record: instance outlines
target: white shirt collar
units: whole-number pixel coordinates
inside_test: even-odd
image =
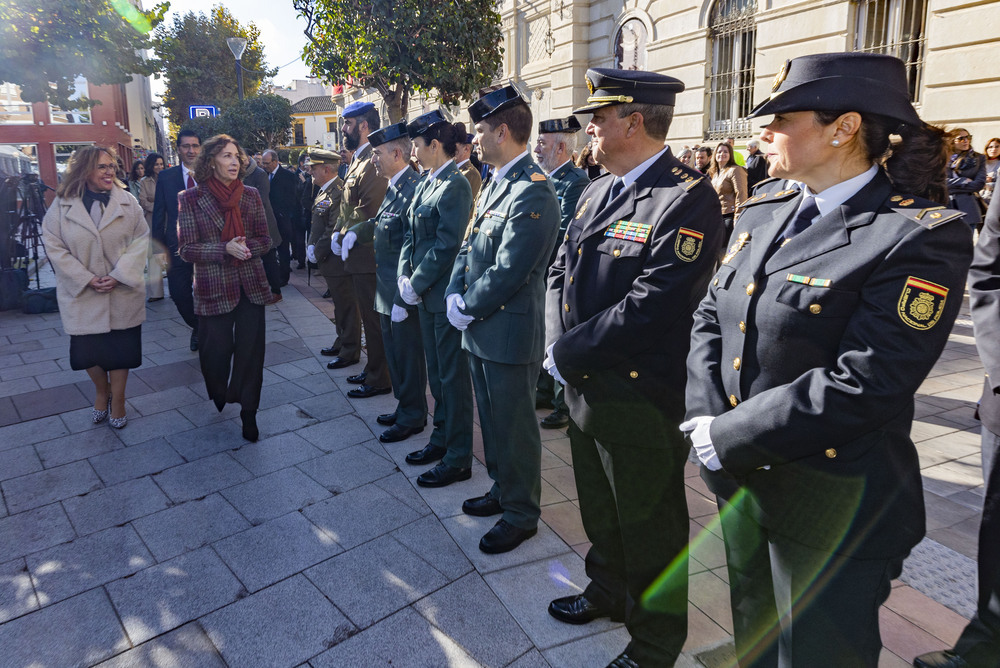
[[[329,185],[337,178],[333,177],[326,182],[320,185],[319,184],[319,189],[321,192],[326,190]]]
[[[506,175],[514,164],[529,154],[529,150],[526,148],[523,152],[501,167],[494,169],[493,182],[499,183]]]
[[[568,163],[572,160],[568,159],[563,163],[559,165],[559,166],[552,170],[548,173],[550,176],[561,169]]]
[[[391,186],[395,186],[397,182],[401,179],[402,175],[406,172],[409,166],[407,165],[402,168],[393,176],[391,178],[389,182]]]
[[[269,172],[270,175],[274,175],[279,170],[280,166],[279,164],[276,164],[275,168]]]
[[[437,177],[448,165],[454,162],[453,159],[449,159],[444,163],[437,169],[430,173],[429,172],[428,178],[433,179]]]
[[[457,166],[459,168],[460,168],[471,161],[468,158],[455,166]]]
[[[186,188],[187,179],[190,174],[192,180],[194,180],[197,186],[197,181],[194,177],[194,171],[188,169],[182,162],[182,180]]]
[[[805,195],[814,197],[821,216],[826,216],[853,196],[874,179],[879,167],[873,164],[868,170],[859,175],[831,186],[820,193],[814,193],[803,183],[802,190]]]
[[[353,155],[353,159],[358,159],[361,153],[368,147],[370,142],[366,142],[357,148]]]
[[[626,174],[621,177],[625,188],[629,187],[633,183],[657,160],[667,151],[666,146],[665,148],[638,165]]]

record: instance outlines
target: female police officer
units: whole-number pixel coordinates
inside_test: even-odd
[[[741,666],[877,666],[881,645],[877,615],[907,554],[925,532],[918,454],[909,436],[914,410],[913,395],[943,349],[960,305],[973,244],[959,212],[945,209],[943,132],[923,124],[909,103],[904,63],[886,55],[839,53],[804,56],[785,63],[776,77],[772,95],[750,114],[775,116],[763,129],[773,180],[759,186],[736,225],[730,247],[695,317],[688,363],[687,421],[683,424],[703,464],[702,475],[719,499],[729,567],[735,633]],[[888,159],[891,133],[899,136]]]

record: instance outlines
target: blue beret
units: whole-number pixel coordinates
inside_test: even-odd
[[[370,111],[375,109],[375,105],[370,102],[360,101],[356,101],[348,105],[347,105],[341,115],[344,118],[350,118],[360,116]]]
[[[636,103],[674,106],[676,94],[686,89],[684,83],[673,77],[652,72],[637,70],[619,70],[607,68],[590,68],[585,75],[589,93],[586,105],[573,110],[573,114],[591,112],[599,108],[620,104]]]

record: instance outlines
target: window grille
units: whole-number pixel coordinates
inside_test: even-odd
[[[737,138],[748,138],[753,136],[752,123],[747,117],[753,106],[753,93],[756,35],[755,15],[757,10],[757,0],[718,0],[713,8],[710,21],[711,53],[711,72],[709,84],[709,127],[705,139],[710,140],[720,140],[730,136]]]
[[[914,102],[918,101],[923,70],[926,33],[927,0],[854,0],[856,7],[854,47],[856,51],[893,55],[902,60],[906,66],[910,97]]]

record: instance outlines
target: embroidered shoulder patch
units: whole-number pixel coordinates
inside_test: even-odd
[[[608,228],[605,233],[605,237],[610,237],[642,243],[647,241],[652,225],[623,220],[619,220]]]
[[[909,276],[901,293],[897,306],[898,313],[903,322],[914,329],[923,330],[929,330],[938,322],[943,312],[948,292],[947,288],[916,277]]]
[[[546,176],[540,173],[532,173],[530,176],[530,180],[534,182],[543,182],[547,180]]]
[[[686,262],[692,262],[699,256],[702,248],[704,235],[700,232],[686,228],[679,228],[675,244],[675,254],[682,260]]]

